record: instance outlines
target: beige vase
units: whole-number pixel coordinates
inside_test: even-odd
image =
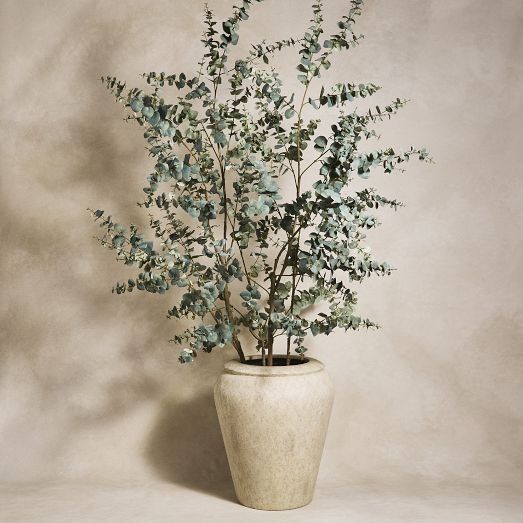
[[[242,363],[235,359],[227,363],[214,388],[215,403],[237,498],[245,506],[265,510],[283,510],[297,508],[308,504],[312,499],[322,453],[334,395],[332,383],[321,362],[307,357],[305,363],[300,356],[292,356],[291,365],[283,365],[286,356],[275,356],[277,365],[271,367]],[[260,356],[253,356],[250,360],[259,360]]]

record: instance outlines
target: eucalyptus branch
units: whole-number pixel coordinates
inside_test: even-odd
[[[233,66],[227,66],[231,47],[237,45],[239,24],[250,17],[249,9],[256,0],[244,0],[220,26],[207,6],[204,11],[203,52],[196,75],[155,73],[144,73],[150,91],[130,87],[113,77],[102,78],[105,86],[128,111],[127,118],[144,127],[145,146],[154,164],[144,183],[145,198],[140,207],[160,209],[161,215],[149,212],[149,226],[157,240],[146,240],[135,226],[123,227],[99,209],[90,213],[105,231],[99,242],[116,253],[117,259],[138,270],[135,275],[114,286],[116,294],[139,291],[163,294],[176,287],[181,293],[167,315],[172,318],[198,320],[198,325],[172,337],[183,346],[179,359],[182,363],[192,362],[201,351],[210,352],[218,347],[233,346],[242,362],[247,360],[237,333],[244,328],[254,337],[264,365],[274,365],[274,339],[286,335],[288,364],[292,346],[299,355],[305,353],[307,335],[328,334],[337,328],[352,329],[375,327],[375,323],[358,315],[354,286],[372,275],[385,276],[393,270],[387,262],[374,259],[366,243],[366,232],[379,224],[373,210],[379,207],[398,209],[402,203],[382,196],[373,188],[350,190],[350,182],[355,176],[365,180],[378,170],[390,173],[400,170],[412,159],[433,162],[425,148],[411,147],[401,152],[387,146],[368,152],[360,150],[363,141],[380,137],[373,127],[389,119],[408,102],[398,98],[388,104],[359,112],[355,105],[347,114],[340,110],[354,100],[373,95],[380,87],[371,83],[339,83],[311,94],[313,82],[330,66],[332,53],[356,47],[362,39],[352,29],[362,10],[362,0],[350,0],[346,13],[338,22],[338,29],[325,39],[322,0],[313,2],[310,23],[301,38],[285,38],[268,45],[264,40],[243,53]],[[295,93],[286,93],[284,83],[269,61],[277,51],[297,47],[297,80],[304,86],[300,101],[295,103]],[[329,108],[338,114],[329,121],[332,131],[327,137],[317,134],[320,119],[304,119],[304,106],[310,106],[329,118]],[[327,306],[316,318],[306,319],[300,312],[321,301]],[[278,182],[289,176],[289,170],[294,180],[293,194],[284,194]],[[167,103],[162,92],[165,84],[179,89],[173,104]],[[310,164],[303,159],[305,149],[312,146],[316,152]],[[309,190],[301,192],[306,181]],[[246,252],[255,259],[246,260]]]
[[[324,151],[317,157],[308,165],[304,168],[301,174],[304,175],[306,171],[307,171],[329,152],[329,150],[327,149]]]

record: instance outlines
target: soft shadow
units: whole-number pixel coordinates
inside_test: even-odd
[[[171,398],[164,400],[160,406],[156,421],[147,442],[146,457],[158,476],[164,480],[195,490],[237,503],[212,394],[208,392],[185,400]]]

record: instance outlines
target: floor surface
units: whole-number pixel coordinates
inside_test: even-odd
[[[308,507],[284,512],[264,512],[246,508],[237,503],[229,486],[220,491],[206,492],[191,490],[167,483],[155,483],[138,485],[49,483],[36,485],[5,485],[0,488],[0,521],[8,523],[31,522],[45,523],[122,522],[130,523],[195,522],[267,522],[278,521],[308,523],[343,522],[368,523],[408,523],[412,522],[457,523],[512,523],[523,522],[523,495],[508,488],[436,487],[414,487],[408,488],[349,486],[341,486],[332,488],[318,487],[313,501]]]

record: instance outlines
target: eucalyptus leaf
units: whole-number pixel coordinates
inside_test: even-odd
[[[314,149],[318,151],[322,152],[325,150],[327,143],[327,139],[323,136],[319,136],[314,140],[315,146],[314,144]]]

